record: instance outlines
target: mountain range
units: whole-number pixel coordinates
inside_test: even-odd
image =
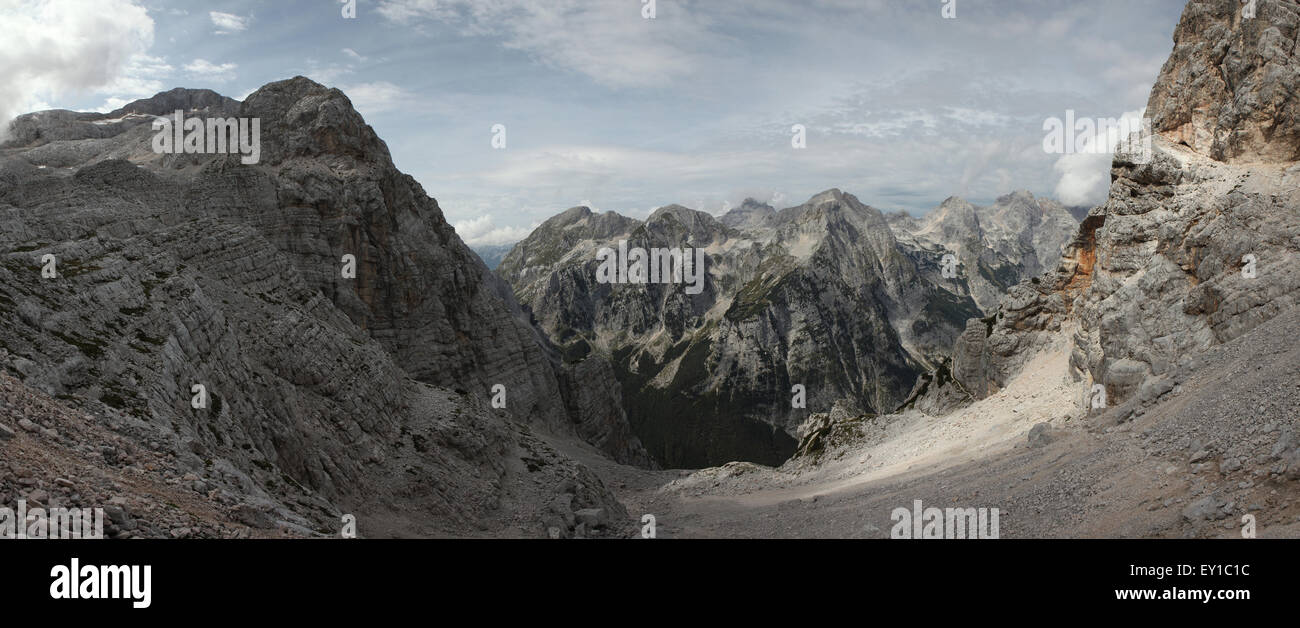
[[[111,538],[336,537],[351,517],[362,536],[635,537],[651,512],[663,536],[888,536],[894,507],[923,502],[1003,508],[1003,536],[1237,536],[1247,514],[1265,536],[1300,536],[1300,381],[1298,373],[1300,226],[1300,4],[1266,1],[1246,20],[1236,0],[1190,0],[1147,104],[1153,134],[1149,154],[1115,153],[1108,199],[1086,213],[1016,191],[983,208],[952,197],[924,217],[885,213],[836,188],[782,210],[751,200],[720,217],[671,204],[640,220],[578,206],[552,217],[511,249],[494,272],[465,244],[421,185],[395,168],[387,147],[342,93],[301,77],[268,84],[239,102],[206,90],[175,89],[106,113],[42,111],[17,118],[0,150],[0,506],[105,508]],[[187,117],[260,119],[261,159],[248,165],[238,155],[156,153],[153,121],[178,111]],[[700,283],[603,281],[602,261],[628,249],[701,252]]]
[[[700,467],[738,459],[777,465],[794,453],[796,432],[812,407],[825,407],[846,397],[872,413],[887,414],[905,402],[919,376],[947,357],[968,319],[979,319],[1011,285],[1043,271],[1043,260],[1056,260],[1077,226],[1063,205],[1019,191],[983,208],[953,197],[921,220],[899,213],[887,215],[838,189],[817,194],[802,205],[779,210],[750,198],[720,217],[676,205],[659,208],[644,221],[578,206],[549,219],[513,248],[496,270],[569,361],[596,355],[613,361],[633,429],[657,461],[671,467]],[[705,251],[706,280],[699,294],[689,294],[686,284],[622,285],[597,282],[598,252],[620,244],[647,249],[693,248]],[[793,404],[795,385],[806,390],[806,404]],[[952,262],[951,278],[944,275],[945,258]]]

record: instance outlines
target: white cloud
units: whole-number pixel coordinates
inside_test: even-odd
[[[235,77],[235,71],[238,66],[234,63],[215,64],[204,59],[199,58],[185,65],[183,69],[192,77],[205,79],[218,82],[225,82],[231,80]]]
[[[1122,139],[1117,129],[1111,128],[1104,138],[1088,138],[1074,153],[1063,155],[1055,162],[1054,169],[1059,176],[1055,191],[1056,199],[1068,205],[1096,205],[1106,201],[1110,187],[1110,174],[1114,149]],[[1124,113],[1120,119],[1121,124],[1133,124],[1145,115],[1145,109]],[[1092,149],[1096,140],[1106,143],[1104,151]]]
[[[131,77],[131,68],[147,63],[145,55],[154,41],[154,23],[144,8],[132,0],[9,0],[0,6],[0,77],[0,136],[8,130],[7,122],[15,116],[45,106],[46,101],[74,94],[102,92],[109,88],[137,91],[151,87],[150,81]]]
[[[608,87],[635,87],[663,85],[698,71],[702,65],[718,60],[720,43],[728,38],[710,27],[711,21],[701,12],[691,11],[687,4],[672,4],[671,9],[661,2],[655,20],[643,19],[641,3],[574,0],[383,0],[376,11],[395,23],[417,23],[428,19],[458,26],[466,36],[502,37],[505,46],[531,55],[547,65],[579,72]]]
[[[246,30],[250,19],[236,15],[212,10],[209,14],[212,23],[217,29],[214,33],[220,35],[232,34]]]
[[[333,63],[323,66],[317,59],[307,58],[305,69],[297,70],[297,72],[323,85],[336,87],[343,78],[354,73],[354,70],[350,67]]]
[[[387,81],[378,81],[353,85],[342,88],[353,104],[356,109],[364,115],[381,113],[403,108],[416,103],[419,99],[406,89]]]
[[[92,91],[107,95],[104,103],[98,110],[105,112],[114,110],[134,100],[152,96],[170,87],[160,79],[174,74],[175,70],[165,59],[144,54],[134,54],[122,72],[106,85]]]
[[[129,103],[130,101],[124,98],[112,97],[108,97],[105,101],[97,110],[98,112],[105,113],[117,110]]]
[[[357,64],[366,62],[370,59],[351,48],[343,48],[339,50],[347,59],[341,63],[331,61],[323,64],[319,59],[311,57],[306,59],[306,70],[299,70],[300,73],[324,85],[335,87],[340,86],[347,77],[356,73]],[[407,101],[394,99],[402,90],[393,84],[386,82],[358,84],[356,88],[369,91],[363,97],[377,102],[394,103]],[[390,108],[393,104],[383,104],[384,109]]]
[[[1042,181],[1051,176],[1051,165],[1035,143],[1040,168],[1028,172],[1022,165],[1023,146],[1012,142],[967,144],[956,138],[930,137],[909,143],[907,151],[898,151],[898,140],[826,137],[806,150],[791,150],[787,136],[777,135],[765,146],[672,151],[636,149],[610,145],[554,145],[536,148],[513,148],[495,153],[493,160],[418,175],[427,188],[435,191],[443,210],[462,218],[491,213],[511,226],[542,220],[579,203],[636,216],[632,209],[679,203],[717,215],[748,197],[766,200],[778,208],[799,202],[833,186],[859,195],[864,201],[883,209],[928,209],[939,200],[955,193],[975,200],[991,199],[1017,187],[1029,187],[1023,181]],[[764,182],[779,182],[780,188],[762,186]]]
[[[470,246],[489,246],[515,243],[527,237],[536,226],[528,228],[496,225],[492,216],[489,214],[455,223],[454,227],[462,239]]]

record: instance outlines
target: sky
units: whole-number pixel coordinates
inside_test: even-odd
[[[1045,120],[1073,113],[1080,118],[1140,117],[1152,84],[1170,51],[1183,0],[652,0],[621,0],[355,0],[355,18],[341,0],[0,0],[0,119],[49,108],[103,112],[174,87],[208,88],[240,100],[266,83],[301,75],[342,90],[388,145],[398,168],[418,179],[467,243],[478,246],[514,242],[553,214],[578,204],[642,218],[658,207],[675,203],[719,214],[751,197],[780,208],[797,205],[824,189],[839,188],[878,208],[924,214],[952,195],[982,204],[1020,188],[1073,205],[1093,205],[1105,199],[1111,158],[1104,154],[1055,154],[1044,150]]]

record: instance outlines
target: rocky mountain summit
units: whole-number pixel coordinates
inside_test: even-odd
[[[575,207],[548,220],[514,248],[497,269],[554,342],[570,357],[610,356],[623,388],[633,429],[655,457],[667,466],[691,467],[737,459],[777,464],[794,452],[798,428],[808,417],[808,408],[826,408],[839,399],[850,399],[873,413],[890,413],[906,399],[920,375],[946,357],[968,319],[983,317],[980,300],[992,306],[1009,285],[1042,270],[1041,258],[1056,259],[1075,226],[1072,216],[1060,205],[1020,191],[982,209],[954,197],[923,220],[896,214],[888,216],[839,190],[829,190],[801,205],[780,210],[750,199],[720,217],[676,205],[659,208],[646,221]],[[627,285],[598,282],[599,252],[622,244],[629,249],[699,249],[705,252],[705,283],[697,295],[676,284]],[[803,386],[807,404],[795,404],[796,386]],[[944,276],[945,257],[954,260],[952,276]]]
[[[1015,287],[1001,305],[991,327],[972,322],[955,349],[954,375],[967,389],[982,397],[1000,388],[1037,344],[1037,335],[1073,329],[1073,364],[1081,383],[1080,403],[1092,405],[1094,384],[1104,390],[1107,406],[1154,400],[1172,389],[1171,375],[1209,347],[1236,339],[1296,304],[1300,279],[1293,270],[1300,259],[1300,157],[1294,151],[1300,122],[1276,96],[1300,89],[1300,65],[1295,44],[1300,32],[1300,8],[1293,2],[1263,3],[1256,18],[1242,18],[1234,2],[1190,1],[1175,35],[1175,47],[1152,92],[1148,106],[1155,132],[1152,158],[1139,163],[1129,154],[1116,155],[1108,201],[1087,216],[1058,268],[1039,281]]]
[[[1154,131],[1173,143],[1186,146],[1195,153],[1223,163],[1293,163],[1300,160],[1300,104],[1293,94],[1300,70],[1296,63],[1296,22],[1300,7],[1292,0],[1257,3],[1254,17],[1247,17],[1229,0],[1196,0],[1190,1],[1174,34],[1175,46],[1149,98],[1147,113],[1152,118]]]
[[[954,254],[959,264],[958,272],[965,280],[975,301],[982,311],[991,312],[1010,288],[1023,280],[1040,275],[1054,265],[1077,229],[1079,222],[1064,205],[1049,199],[1038,199],[1026,191],[1019,191],[999,198],[991,206],[979,207],[957,197],[947,199],[920,221],[896,214],[890,216],[890,224],[901,241],[918,252]]]
[[[546,524],[547,505],[567,495],[568,509],[599,508],[618,522],[625,513],[598,478],[548,445],[548,439],[589,443],[623,463],[651,463],[627,425],[618,393],[592,376],[610,368],[598,360],[564,363],[515,302],[512,293],[463,243],[419,184],[393,167],[387,148],[341,93],[300,77],[267,85],[239,103],[203,91],[173,90],[105,115],[43,112],[21,116],[0,152],[0,363],[23,386],[88,414],[137,443],[152,443],[180,475],[198,475],[207,490],[229,493],[240,508],[258,508],[272,524],[293,523],[299,532],[335,530],[340,512],[356,514],[362,535],[472,534],[508,528],[521,535],[571,534],[574,526]],[[177,109],[195,117],[259,118],[261,125],[261,162],[251,167],[232,155],[154,153],[152,121]],[[43,417],[6,414],[5,421],[47,422]],[[353,255],[355,278],[341,270]]]

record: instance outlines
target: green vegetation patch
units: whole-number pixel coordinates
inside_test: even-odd
[[[61,340],[68,344],[76,347],[87,357],[94,359],[98,359],[103,356],[106,343],[98,340],[83,337],[75,333],[66,333],[55,331],[51,333]]]
[[[667,468],[700,468],[734,460],[749,461],[772,466],[779,465],[793,454],[797,443],[784,431],[742,415],[739,409],[755,407],[769,401],[760,395],[748,398],[742,395],[698,390],[709,377],[712,346],[707,327],[690,339],[684,340],[670,350],[663,363],[657,363],[647,352],[633,357],[634,348],[625,348],[614,353],[613,360],[616,375],[622,385],[630,424],[654,458]],[[679,354],[682,358],[672,382],[664,389],[649,385],[651,379]],[[628,367],[634,358],[637,362],[637,373]]]

